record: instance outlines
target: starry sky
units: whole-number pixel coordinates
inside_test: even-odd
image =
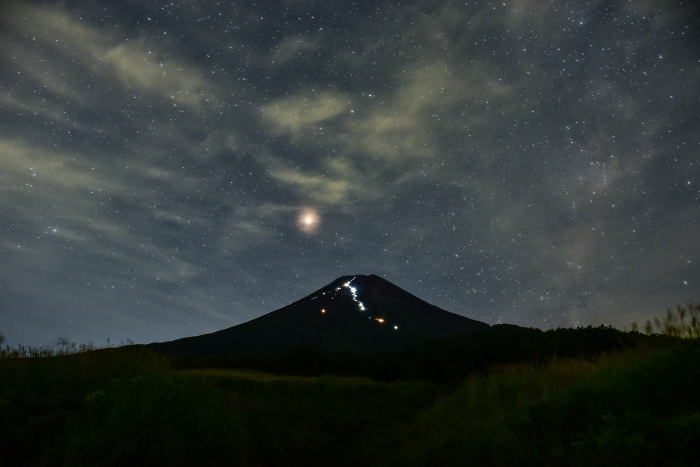
[[[621,328],[663,314],[668,306],[700,300],[700,9],[690,1],[371,1],[311,0],[134,2],[68,1],[3,1],[0,12],[0,329],[8,344],[42,345],[61,337],[102,345],[127,339],[145,343],[201,334],[236,325],[298,300],[342,275],[377,274],[436,306],[492,324],[504,322],[541,328],[607,324]]]

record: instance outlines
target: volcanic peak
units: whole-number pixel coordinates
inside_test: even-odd
[[[221,356],[244,353],[263,353],[283,350],[302,345],[313,345],[323,348],[351,351],[372,351],[403,348],[427,339],[467,333],[490,326],[486,324],[441,309],[422,300],[380,277],[373,275],[341,276],[317,291],[289,305],[242,324],[209,334],[162,343],[151,344],[154,348],[180,354]]]

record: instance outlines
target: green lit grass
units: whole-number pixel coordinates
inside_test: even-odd
[[[541,367],[523,364],[501,368],[490,373],[469,378],[452,393],[421,414],[401,435],[401,450],[384,458],[386,465],[449,465],[473,463],[477,465],[508,465],[516,458],[519,465],[696,465],[700,457],[700,402],[697,397],[700,385],[700,342],[695,341],[670,349],[654,351],[628,351],[602,356],[594,360],[556,359]]]

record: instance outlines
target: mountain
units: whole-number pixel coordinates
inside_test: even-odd
[[[365,352],[403,348],[429,339],[469,333],[489,327],[488,324],[464,317],[439,308],[424,301],[384,279],[375,275],[342,276],[321,289],[287,306],[247,322],[213,333],[166,342],[148,344],[153,349],[179,355],[217,357],[281,351],[299,346],[312,345],[328,349]]]

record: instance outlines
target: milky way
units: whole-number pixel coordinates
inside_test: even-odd
[[[502,322],[542,328],[606,324],[622,327],[662,314],[668,306],[700,299],[700,157],[700,11],[690,2],[645,1],[379,2],[113,2],[3,2],[0,11],[0,327],[9,344],[45,344],[61,336],[80,342],[163,341],[227,328],[291,303],[344,275],[377,274],[438,307],[492,324]]]

